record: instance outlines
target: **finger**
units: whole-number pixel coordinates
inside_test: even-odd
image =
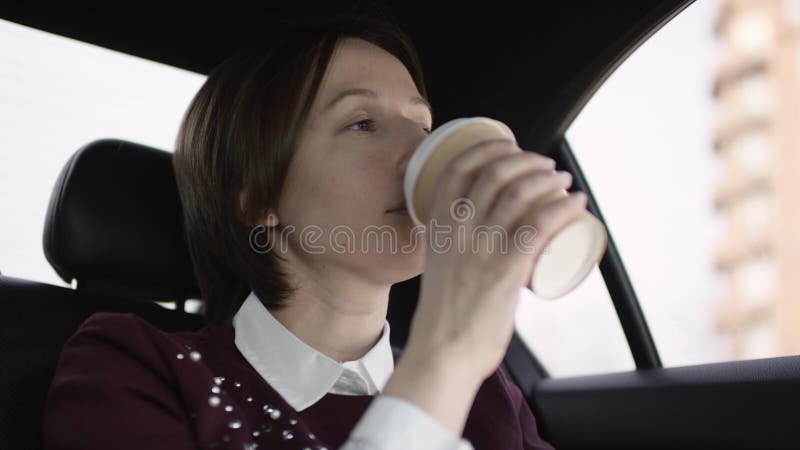
[[[437,205],[446,205],[445,210],[457,199],[465,196],[471,186],[477,169],[491,160],[500,156],[510,154],[516,151],[516,143],[509,139],[496,139],[482,142],[469,148],[447,163],[442,170],[437,186],[432,208],[437,211]],[[443,211],[438,211],[443,214]]]
[[[515,234],[521,231],[533,232],[533,238],[530,243],[534,248],[515,248],[521,252],[534,250],[535,255],[531,264],[535,265],[542,251],[554,236],[572,222],[582,216],[585,210],[588,196],[582,192],[574,192],[523,214],[514,230]],[[515,244],[521,242],[515,239]]]
[[[490,208],[485,222],[499,225],[508,231],[514,228],[521,217],[533,209],[538,204],[542,204],[560,192],[566,195],[566,190],[572,184],[572,176],[567,172],[555,172],[535,170],[524,173],[505,186],[501,191]]]
[[[473,202],[477,214],[476,220],[479,222],[490,213],[490,209],[499,193],[517,178],[524,174],[529,174],[535,171],[544,173],[548,173],[555,170],[555,161],[538,153],[526,151],[519,151],[509,155],[502,156],[491,161],[480,167],[475,180],[467,194],[468,198]]]

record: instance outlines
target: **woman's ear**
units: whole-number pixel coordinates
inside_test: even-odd
[[[262,225],[269,227],[274,227],[280,223],[276,213],[275,213],[271,207],[258,221],[258,223],[250,225]],[[239,193],[239,202],[240,210],[242,217],[247,218],[246,211],[247,213],[246,204],[246,188],[242,188]]]
[[[267,213],[264,225],[268,227],[272,227],[276,226],[280,223],[278,218],[277,216],[271,208]]]

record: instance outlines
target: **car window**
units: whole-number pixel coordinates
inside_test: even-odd
[[[714,206],[714,188],[723,171],[712,145],[715,106],[712,92],[714,68],[719,49],[713,30],[720,10],[719,1],[694,2],[645,42],[605,81],[567,131],[567,138],[594,194],[616,244],[641,306],[663,364],[669,366],[730,360],[731,340],[716,326],[716,312],[725,293],[724,276],[715,269],[713,259],[718,244],[725,231],[725,219]]]
[[[518,303],[516,315],[516,329],[522,340],[552,377],[577,376],[634,370],[635,366],[621,327],[599,269],[595,267],[583,282],[567,295],[557,299],[545,299],[537,297],[530,289],[523,289]]]
[[[61,285],[65,285],[45,259],[42,247],[42,230],[51,190],[60,171],[69,157],[83,145],[100,138],[119,138],[171,151],[181,117],[191,98],[205,80],[205,76],[124,54],[5,21],[0,20],[0,166],[0,208],[3,217],[0,238],[0,270],[1,274]]]
[[[796,216],[797,175],[800,132],[797,126],[800,92],[800,7],[797,1],[742,2],[709,0],[692,4],[633,53],[600,88],[568,130],[567,137],[593,191],[620,252],[665,367],[798,354],[800,350],[800,309],[796,301],[800,288],[792,275],[800,265],[800,230]]]
[[[714,0],[693,3],[645,42],[614,71],[579,114],[565,135],[586,177],[621,256],[664,364],[668,366],[724,360],[732,357],[731,339],[715,323],[717,309],[725,293],[724,276],[714,269],[713,258],[717,240],[723,235],[725,220],[714,207],[713,188],[722,171],[719,159],[712,147],[712,127],[715,108],[712,96],[713,72],[719,45],[713,33],[721,4]],[[598,273],[594,273],[576,291],[561,299],[547,301],[535,298],[518,311],[518,332],[553,376],[578,375],[628,370],[634,367],[604,283]],[[568,328],[570,332],[553,333],[552,328]],[[533,313],[540,317],[523,319]]]

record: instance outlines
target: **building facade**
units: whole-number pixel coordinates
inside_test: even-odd
[[[727,231],[719,246],[714,265],[727,279],[726,294],[717,313],[718,326],[733,337],[735,359],[745,359],[800,354],[800,0],[723,0],[719,11],[715,30],[721,49],[717,63],[713,92],[717,106],[714,145],[722,167],[714,195],[715,207],[725,218]]]

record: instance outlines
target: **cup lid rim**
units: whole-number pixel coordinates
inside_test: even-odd
[[[427,160],[441,141],[451,135],[457,128],[471,123],[480,122],[486,122],[496,126],[506,133],[512,139],[516,139],[511,129],[503,122],[483,116],[475,116],[477,117],[460,118],[449,121],[435,129],[423,142],[415,151],[409,161],[404,178],[404,193],[406,201],[406,208],[409,214],[416,225],[424,225],[417,215],[412,203],[409,201],[412,197],[417,178]]]

